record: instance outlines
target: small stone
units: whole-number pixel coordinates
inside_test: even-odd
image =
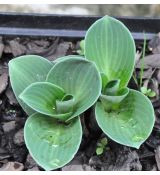
[[[16,124],[15,121],[11,121],[9,122],[5,122],[2,126],[4,132],[7,133],[5,132],[10,132],[10,131],[15,129]]]
[[[13,140],[16,145],[20,146],[24,144],[24,135],[23,137],[24,132],[23,129],[20,129],[14,136]]]
[[[5,164],[0,168],[0,171],[22,171],[24,168],[23,164],[18,162],[9,162]]]

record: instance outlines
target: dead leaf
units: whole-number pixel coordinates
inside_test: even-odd
[[[33,40],[29,41],[26,45],[27,50],[26,53],[29,54],[31,53],[34,54],[32,53],[37,54],[42,53],[47,50],[50,45],[50,42],[49,41],[47,42],[48,41],[38,40],[33,41],[35,40],[31,41]]]
[[[58,47],[59,38],[57,38],[49,42],[44,40],[28,41],[30,42],[26,43],[26,47],[27,49],[26,54],[37,54],[46,58],[50,58],[48,59],[53,60],[52,57],[53,59],[55,52],[56,54],[57,45]],[[62,52],[64,51],[62,50],[61,50]]]
[[[65,56],[70,46],[70,42],[62,42],[64,43],[60,43],[57,47],[54,54],[49,56],[49,60],[53,61],[54,60],[60,57]]]

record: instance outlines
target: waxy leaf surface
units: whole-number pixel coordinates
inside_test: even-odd
[[[40,82],[45,81],[47,74],[52,67],[54,65],[46,59],[42,57],[34,55],[27,55],[25,56],[21,56],[14,59],[9,62],[9,72],[11,84],[13,90],[18,101],[26,113],[29,115],[33,114],[35,111],[25,104],[18,97],[26,87],[35,82]]]
[[[79,148],[82,137],[82,130],[80,121],[79,117],[73,120],[70,124],[66,125],[57,122],[54,118],[46,116],[41,114],[35,113],[27,119],[24,130],[24,136],[26,145],[31,155],[38,164],[46,170],[53,170],[63,166],[72,160],[78,149]]]
[[[155,119],[154,114],[154,110],[152,105],[149,99],[141,93],[137,91],[133,90],[130,90],[128,95],[127,96],[119,105],[119,109],[110,111],[106,111],[103,106],[99,101],[96,105],[96,119],[99,126],[103,131],[106,135],[107,135],[113,140],[121,144],[137,148],[139,148],[142,143],[149,137],[153,128]]]
[[[62,88],[59,87],[51,83],[47,82],[35,82],[37,83],[33,83],[30,85],[21,93],[19,98],[25,102],[26,104],[37,112],[54,117],[55,118],[63,120],[67,120],[65,119],[73,113],[59,114],[59,116],[56,112],[56,102],[57,100],[61,100],[64,96],[65,94]]]
[[[75,56],[68,56],[67,59],[62,60],[55,64],[48,74],[47,79],[47,81],[52,83],[62,88],[63,88],[65,93],[73,96],[75,100],[75,111],[71,117],[68,120],[77,116],[86,110],[94,104],[97,100],[101,92],[101,80],[100,75],[95,64],[82,58]]]
[[[103,74],[105,74],[108,80],[109,81],[117,79],[120,79],[120,88],[125,87],[130,79],[134,68],[135,56],[135,44],[133,39],[129,31],[124,25],[124,24],[114,18],[107,16],[104,17],[96,21],[89,29],[86,34],[85,39],[85,57],[90,60],[95,62],[98,67],[100,72]]]

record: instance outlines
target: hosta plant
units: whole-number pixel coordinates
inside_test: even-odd
[[[102,89],[101,94],[95,108],[95,114],[97,122],[99,126],[108,137],[117,142],[124,145],[139,148],[142,143],[147,139],[151,132],[154,124],[155,119],[154,114],[154,110],[152,105],[149,99],[144,95],[138,91],[130,89],[127,86],[133,72],[135,61],[135,44],[131,34],[124,24],[119,21],[118,20],[108,16],[105,16],[94,23],[89,29],[86,34],[85,39],[85,57],[89,60],[95,62],[101,74],[102,82]]]
[[[83,43],[85,56],[66,56],[51,62],[41,56],[31,55],[21,56],[11,60],[9,63],[9,72],[11,84],[16,97],[18,101],[24,110],[29,116],[25,124],[24,131],[24,137],[26,145],[30,153],[37,163],[46,170],[52,170],[63,166],[69,162],[74,156],[79,148],[82,136],[82,129],[80,121],[80,115],[85,111],[92,106],[95,107],[95,114],[97,122],[101,129],[113,140],[121,144],[137,148],[145,141],[150,134],[154,124],[154,111],[151,103],[148,98],[139,92],[128,88],[127,86],[132,74],[134,68],[135,48],[134,41],[128,29],[119,21],[108,16],[105,16],[93,24],[87,32]]]
[[[51,62],[46,59],[39,56],[31,55],[26,56],[21,56],[10,61],[9,64],[9,71],[12,88],[20,104],[29,116],[25,124],[24,131],[24,137],[26,145],[30,153],[37,163],[46,170],[52,170],[63,166],[72,159],[79,148],[82,136],[82,129],[79,116],[82,113],[94,104],[97,100],[101,91],[101,80],[100,75],[95,64],[78,56],[67,56],[59,59],[59,61]]]

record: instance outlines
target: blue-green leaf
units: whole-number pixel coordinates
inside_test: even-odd
[[[133,90],[130,90],[128,95],[120,104],[118,109],[110,111],[106,111],[102,104],[99,101],[96,106],[96,119],[100,127],[106,135],[115,141],[121,144],[137,148],[139,148],[142,143],[149,137],[153,128],[155,120],[153,107],[149,99],[141,93],[137,91]]]
[[[24,137],[26,145],[31,155],[38,164],[46,170],[53,170],[61,167],[71,161],[78,150],[82,137],[82,129],[79,117],[78,117],[71,122],[71,123],[67,125],[62,123],[58,123],[54,118],[50,117],[41,114],[35,113],[37,114],[34,114],[28,118],[25,124],[24,131]]]
[[[25,104],[24,104],[22,100],[20,100],[18,96],[22,93],[23,90],[31,84],[35,82],[40,82],[45,81],[47,75],[50,69],[52,68],[53,64],[46,59],[42,57],[34,55],[24,55],[26,56],[21,56],[11,60],[9,63],[9,74],[12,88],[17,99],[19,103],[27,114],[30,115],[34,113],[35,113],[35,111]]]
[[[78,56],[67,56],[67,58],[63,59],[57,63],[53,67],[48,74],[47,78],[47,82],[50,82],[62,88],[63,88],[65,93],[73,96],[74,97],[75,107],[74,106],[75,111],[74,112],[68,119],[69,120],[79,115],[93,105],[97,100],[101,92],[101,80],[100,73],[99,73],[95,64]]]
[[[128,83],[131,77],[134,68],[135,58],[135,44],[133,38],[131,34],[125,25],[118,20],[114,18],[108,16],[104,16],[104,17],[96,21],[88,30],[85,37],[85,57],[89,60],[94,61],[98,67],[100,72],[106,75],[108,81],[114,80],[116,79],[120,79],[120,88],[121,88],[125,87]]]

